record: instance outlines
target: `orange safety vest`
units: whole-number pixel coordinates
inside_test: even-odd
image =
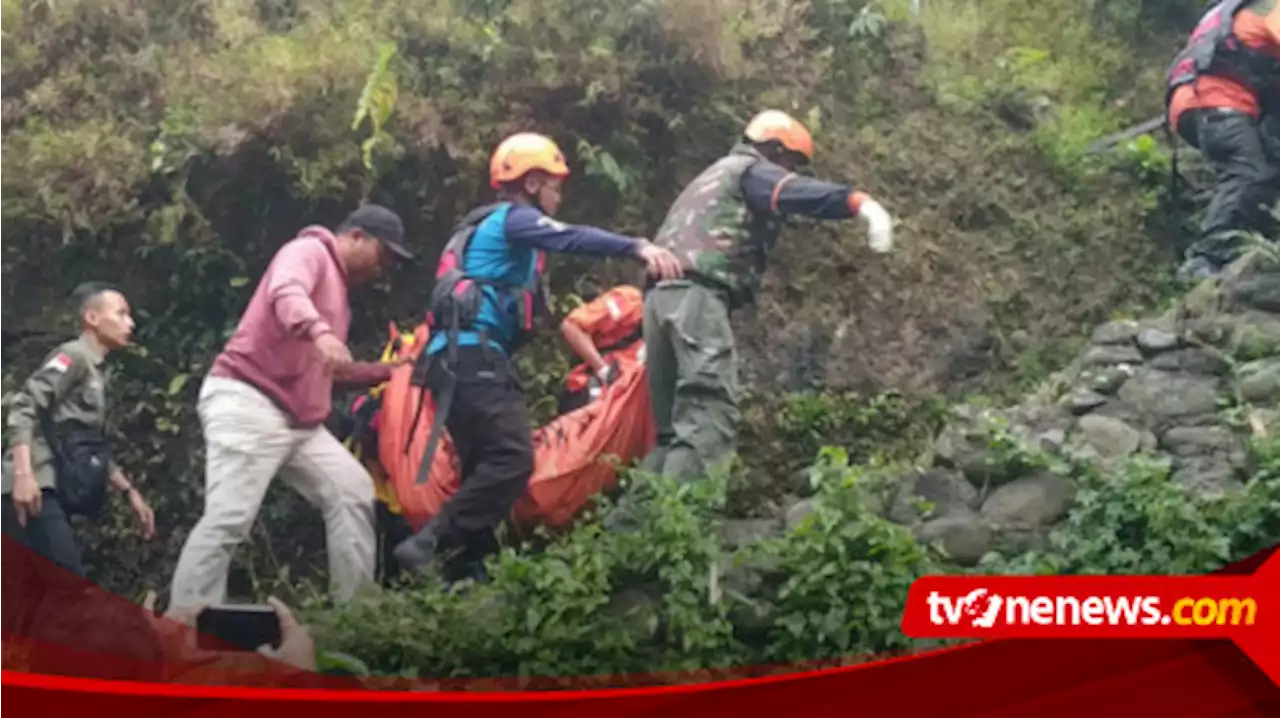
[[[605,292],[590,302],[575,309],[566,317],[566,321],[574,324],[588,334],[607,361],[636,362],[643,344],[640,340],[643,317],[643,295],[638,288],[628,285],[621,285]],[[566,387],[571,393],[587,389],[592,371],[586,363],[580,363],[571,370],[566,378]]]

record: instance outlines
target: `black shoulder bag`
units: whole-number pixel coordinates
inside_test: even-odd
[[[102,429],[89,426],[77,421],[64,421],[60,430],[54,426],[48,410],[41,408],[39,412],[44,434],[51,453],[59,502],[67,515],[80,515],[92,518],[97,516],[105,503],[112,455],[105,433]]]

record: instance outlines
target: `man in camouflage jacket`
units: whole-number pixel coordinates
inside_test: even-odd
[[[812,160],[812,139],[805,126],[780,111],[768,110],[757,115],[746,127],[740,143],[691,182],[673,204],[653,243],[672,251],[680,259],[685,277],[652,284],[645,301],[644,334],[647,370],[659,444],[645,460],[645,469],[684,481],[725,467],[734,453],[739,419],[738,359],[729,317],[732,311],[753,302],[784,217],[797,214],[825,220],[859,219],[868,225],[871,249],[881,253],[892,249],[891,219],[878,202],[846,185],[829,183],[798,175],[794,170]]]

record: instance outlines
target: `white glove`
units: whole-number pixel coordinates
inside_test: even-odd
[[[888,213],[881,204],[874,200],[868,198],[861,203],[858,216],[861,221],[867,226],[869,237],[869,246],[875,253],[887,253],[893,248],[893,242],[892,221]]]
[[[592,375],[589,380],[589,397],[593,400],[599,397],[603,392],[604,388],[613,383],[616,379],[619,373],[614,363],[609,363]]]

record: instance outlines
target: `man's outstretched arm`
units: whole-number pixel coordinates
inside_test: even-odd
[[[848,185],[823,181],[797,174],[771,162],[760,162],[749,169],[743,176],[741,184],[746,200],[753,210],[778,216],[800,215],[822,220],[842,220],[856,218],[865,222],[869,230],[872,250],[885,253],[892,247],[891,220],[881,205],[867,194]]]

